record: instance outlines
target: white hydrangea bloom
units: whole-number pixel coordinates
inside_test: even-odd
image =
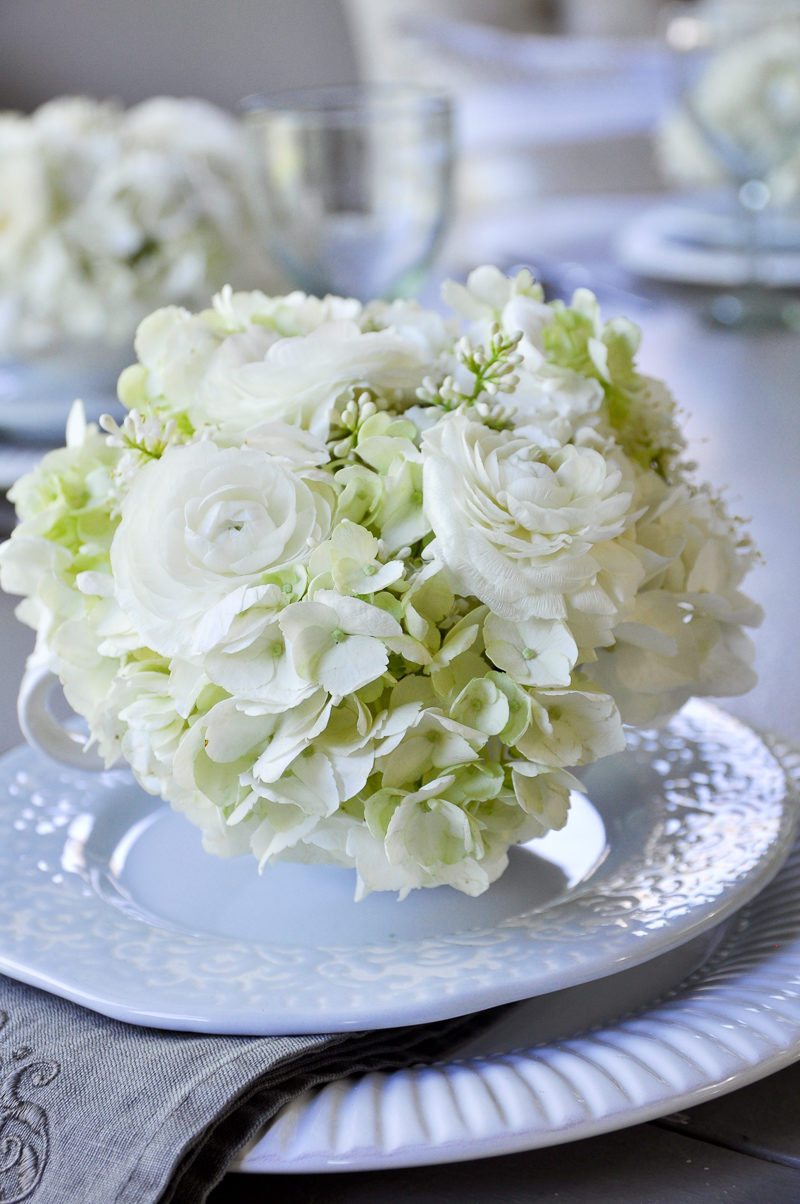
[[[758,626],[764,617],[761,608],[737,588],[752,565],[753,551],[748,541],[739,542],[720,501],[705,490],[692,491],[683,483],[667,489],[662,483],[652,483],[649,510],[636,526],[637,541],[652,569],[636,597],[632,616],[615,628],[616,645],[613,654],[603,653],[590,671],[593,679],[613,694],[627,723],[652,723],[672,714],[692,695],[726,696],[745,692],[755,684],[753,644],[740,628]]]
[[[302,678],[320,685],[337,699],[355,692],[381,676],[387,667],[389,651],[386,640],[404,638],[399,622],[387,612],[356,598],[344,596],[330,590],[319,590],[312,601],[294,603],[280,614],[280,627],[290,642],[295,667]]]
[[[0,352],[24,353],[73,338],[121,345],[129,340],[138,322],[157,305],[169,301],[198,304],[228,277],[243,281],[266,270],[246,200],[243,138],[234,118],[205,101],[154,98],[128,110],[83,98],[62,98],[48,102],[30,116],[0,113]]]
[[[200,315],[173,305],[151,315],[138,329],[136,364],[122,375],[119,392],[131,411],[122,426],[104,417],[102,435],[76,407],[68,422],[67,443],[13,488],[21,522],[0,552],[1,584],[24,596],[18,614],[38,631],[35,661],[56,671],[108,765],[124,757],[145,789],[161,794],[203,830],[204,848],[218,855],[254,854],[262,868],[279,859],[354,867],[359,898],[371,890],[408,891],[448,884],[469,895],[480,894],[504,871],[508,847],[564,826],[576,781],[567,770],[622,750],[622,720],[650,723],[670,715],[692,693],[736,693],[752,684],[752,647],[743,632],[761,613],[739,588],[755,554],[719,499],[690,480],[670,393],[635,370],[639,334],[624,318],[603,323],[593,294],[579,289],[571,305],[547,304],[527,272],[510,280],[485,267],[446,291],[470,324],[467,340],[454,323],[413,304],[222,291]]]

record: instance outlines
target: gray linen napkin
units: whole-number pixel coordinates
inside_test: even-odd
[[[202,1204],[236,1152],[285,1102],[312,1085],[361,1071],[411,1065],[435,1059],[485,1023],[494,1012],[439,1024],[350,1035],[255,1038],[198,1035],[143,1028],[114,1021],[42,991],[0,976],[0,1202],[19,1204]]]

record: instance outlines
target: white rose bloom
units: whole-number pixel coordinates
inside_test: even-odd
[[[279,458],[251,448],[221,448],[210,441],[172,447],[142,469],[121,505],[122,520],[112,543],[111,558],[117,600],[148,646],[163,655],[198,657],[223,641],[237,615],[258,602],[268,587],[260,584],[264,575],[308,559],[313,545],[328,536],[331,517],[328,489],[304,478]]]
[[[456,591],[466,596],[475,595],[501,617],[515,621],[531,618],[565,618],[564,595],[580,590],[590,583],[600,568],[591,555],[592,544],[618,537],[626,527],[632,495],[622,488],[622,475],[617,465],[593,449],[568,446],[547,453],[513,432],[495,432],[461,414],[447,415],[422,437],[425,512],[436,538],[427,553],[445,566]]]
[[[434,361],[433,351],[419,332],[386,330],[363,333],[354,321],[338,320],[323,323],[308,335],[275,340],[259,354],[244,351],[238,357],[227,351],[211,367],[199,389],[192,415],[194,422],[206,421],[241,430],[260,422],[275,421],[295,423],[324,439],[328,432],[331,412],[337,400],[352,386],[374,387],[378,392],[397,392],[411,400]]]

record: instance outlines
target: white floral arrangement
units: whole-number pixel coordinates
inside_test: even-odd
[[[128,418],[88,427],[76,402],[63,449],[52,452],[12,490],[21,523],[0,550],[2,588],[25,596],[16,613],[39,634],[33,661],[53,668],[109,767],[124,758],[145,790],[163,796],[201,828],[209,852],[356,867],[359,897],[371,890],[407,891],[446,884],[476,896],[504,871],[509,846],[563,827],[578,779],[569,771],[624,748],[623,723],[655,726],[693,695],[732,695],[753,685],[753,648],[742,627],[760,622],[761,610],[738,589],[756,553],[718,495],[694,481],[666,386],[636,371],[639,330],[624,318],[603,322],[591,292],[548,304],[527,270],[510,279],[486,266],[443,292],[466,326],[414,304],[222,291],[200,315],[173,306],[151,314],[138,328],[135,363],[119,379]]]
[[[229,278],[251,284],[259,253],[246,199],[244,150],[241,129],[233,117],[205,101],[155,97],[126,111],[113,103],[81,98],[62,98],[46,103],[30,116],[12,112],[0,113],[0,354],[23,354],[75,339],[120,345],[130,341],[139,322],[153,309],[170,301],[200,307]]]
[[[691,92],[690,101],[694,116],[684,107],[671,113],[662,124],[657,141],[658,162],[667,178],[683,185],[718,186],[742,175],[743,164],[752,163],[751,174],[758,177],[764,164],[764,178],[777,205],[787,205],[800,198],[800,20],[774,22],[753,30],[709,53],[708,62]],[[758,10],[745,10],[751,20],[758,19]],[[734,157],[738,160],[738,171],[731,165]]]

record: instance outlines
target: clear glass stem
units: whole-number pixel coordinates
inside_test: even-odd
[[[760,258],[761,246],[760,232],[761,226],[761,215],[771,199],[770,188],[760,179],[747,179],[740,185],[738,192],[738,199],[741,213],[744,220],[744,239],[743,248],[745,260],[745,273],[744,286],[749,291],[756,291],[763,287]]]

